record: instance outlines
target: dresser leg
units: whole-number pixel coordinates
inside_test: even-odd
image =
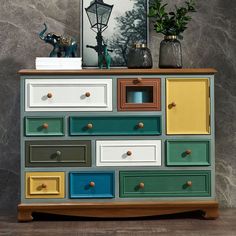
[[[27,209],[28,210],[18,208],[18,221],[21,222],[29,222],[33,220],[32,213],[31,211]]]
[[[203,210],[203,218],[209,220],[213,220],[218,218],[219,216],[219,214],[218,207],[214,207],[216,208],[208,208]]]

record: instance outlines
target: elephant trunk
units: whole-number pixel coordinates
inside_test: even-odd
[[[45,27],[42,32],[39,33],[39,35],[40,39],[44,40],[45,38],[45,36],[44,35],[47,30],[47,26],[44,22],[44,27]]]

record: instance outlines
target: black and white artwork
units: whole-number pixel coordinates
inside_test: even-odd
[[[133,44],[138,43],[148,43],[148,28],[147,11],[148,5],[147,0],[104,0],[104,3],[111,5],[114,5],[111,14],[108,24],[108,28],[102,33],[103,39],[105,43],[112,52],[109,53],[112,59],[111,66],[114,67],[127,67],[127,55],[130,48]],[[96,46],[96,33],[92,29],[87,15],[85,9],[91,4],[91,0],[82,0],[82,4],[81,41],[82,39],[81,48],[81,54],[83,61],[83,67],[97,67],[98,63],[98,58],[97,53],[94,49],[85,47],[88,45]]]

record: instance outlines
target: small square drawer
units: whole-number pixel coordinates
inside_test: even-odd
[[[118,79],[118,110],[121,111],[148,111],[161,110],[161,80],[158,78],[154,78],[150,79],[146,78],[134,78],[132,79]]]
[[[120,197],[123,198],[138,197],[136,198],[149,197],[206,197],[211,195],[211,180],[210,171],[197,171],[190,171],[120,171]]]
[[[112,79],[63,79],[57,78],[59,79],[25,79],[25,110],[28,111],[112,111]]]
[[[78,141],[76,140],[65,141],[67,140],[60,141],[46,140],[42,141],[38,140],[36,141],[26,141],[25,145],[26,159],[26,167],[69,167],[73,166],[78,167],[87,167],[91,166],[91,141],[83,140]]]
[[[97,116],[91,117],[83,117],[70,117],[70,135],[74,136],[85,135],[116,135],[161,135],[161,116],[124,116],[100,117],[102,116],[96,117]]]
[[[209,166],[210,164],[210,141],[208,140],[190,140],[192,141],[186,140],[167,140],[166,143],[166,165],[169,166]]]
[[[161,166],[161,140],[127,140],[123,141],[119,140],[112,141],[96,141],[96,161],[97,166]]]
[[[28,136],[63,136],[64,134],[64,118],[58,117],[25,117],[25,135]]]
[[[64,198],[65,194],[64,195],[65,189],[64,172],[26,172],[25,175],[25,197],[28,198]]]
[[[69,177],[70,183],[70,189],[69,194],[70,198],[114,198],[114,173],[112,172],[71,172]]]

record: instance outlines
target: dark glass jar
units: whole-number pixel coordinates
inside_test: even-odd
[[[179,40],[177,40],[177,37],[173,35],[174,36],[165,36],[163,41],[162,39],[160,46],[159,63],[159,67],[162,68],[182,68],[182,55],[181,44]]]
[[[153,64],[151,52],[149,48],[147,48],[146,44],[134,44],[134,45],[129,51],[127,59],[127,64],[128,68],[152,68]]]

